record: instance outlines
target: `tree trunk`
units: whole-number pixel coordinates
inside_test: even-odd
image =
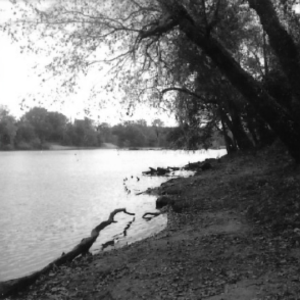
[[[247,135],[242,126],[241,121],[238,115],[234,114],[236,115],[230,113],[232,120],[229,119],[229,118],[224,111],[220,107],[219,112],[221,115],[222,120],[224,121],[232,133],[234,138],[236,141],[237,145],[240,150],[244,150],[249,149],[253,147],[253,145]]]
[[[253,111],[254,110],[252,106],[248,105],[245,108],[246,115],[245,113],[244,119],[247,125],[247,127],[251,135],[254,142],[255,146],[258,146],[260,141],[259,138],[257,131],[257,125],[256,127],[257,121],[257,117]]]
[[[259,17],[264,30],[268,35],[270,44],[276,55],[279,60],[281,66],[283,71],[287,77],[298,103],[300,103],[300,87],[299,83],[300,73],[300,57],[298,49],[292,38],[282,25],[281,25],[273,5],[270,0],[248,0],[250,7],[255,10]]]
[[[272,97],[268,93],[256,80],[241,67],[233,57],[218,40],[208,35],[206,30],[196,23],[181,3],[175,0],[166,2],[162,0],[158,1],[169,16],[157,26],[151,28],[146,31],[141,31],[139,36],[140,40],[162,34],[171,30],[178,25],[180,30],[185,33],[189,40],[202,49],[212,60],[220,70],[228,79],[232,84],[256,110],[261,116],[270,126],[287,147],[291,155],[297,163],[300,163],[300,123],[293,118],[289,112],[283,107]]]
[[[195,43],[205,51],[207,55],[211,58],[224,74],[230,81],[240,92],[255,108],[288,147],[290,153],[297,162],[300,163],[300,125],[292,117],[286,109],[280,105],[247,73],[240,66],[219,42],[211,38],[204,38],[199,32],[195,26],[191,26],[190,22],[186,27],[186,20],[181,27],[185,32],[189,39]]]
[[[238,145],[240,149],[249,149],[253,147],[254,146],[252,142],[246,132],[243,126],[240,114],[238,109],[235,103],[234,102],[229,100],[228,103],[228,110],[232,120],[232,129],[231,129],[237,141]]]
[[[204,34],[203,29],[198,26],[188,18],[185,16],[188,14],[184,8],[180,5],[179,15],[173,15],[173,19],[177,18],[180,28],[190,40],[202,49],[214,62],[233,85],[258,112],[284,143],[287,147],[290,153],[297,163],[300,163],[300,126],[298,122],[294,120],[288,111],[283,107],[277,103],[275,99],[270,96],[254,78],[250,75],[239,65],[228,51],[224,47],[220,42],[213,38]]]
[[[267,47],[266,34],[264,30],[263,33],[263,50],[264,64],[264,68],[265,74],[263,75],[268,76],[269,74],[269,67],[268,62]]]
[[[237,150],[236,144],[234,142],[229,136],[227,132],[226,125],[225,127],[225,122],[223,118],[223,117],[222,113],[220,116],[221,118],[222,130],[225,142],[227,153],[230,154],[236,152]]]

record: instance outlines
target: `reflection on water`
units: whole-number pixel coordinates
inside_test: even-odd
[[[134,223],[132,217],[125,214],[119,214],[115,217],[118,222],[106,228],[101,233],[92,250],[100,250],[103,244],[111,240],[115,235],[117,246],[132,242],[154,234],[163,229],[166,224],[166,217],[162,215],[147,223],[141,216],[148,211],[155,211],[155,198],[147,195],[135,196],[136,193],[158,185],[167,179],[161,178],[141,177],[141,173],[151,167],[181,166],[189,162],[201,160],[207,157],[214,157],[224,154],[224,150],[204,152],[160,151],[83,150],[78,151],[20,152],[0,152],[0,161],[0,281],[22,276],[43,267],[62,253],[71,250],[81,239],[90,235],[90,231],[97,225],[108,218],[110,212],[117,208],[124,208],[136,214]],[[124,178],[127,178],[126,183],[127,193],[124,184]],[[124,235],[124,228],[130,223]]]

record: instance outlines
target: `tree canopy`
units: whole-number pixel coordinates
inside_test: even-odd
[[[146,121],[142,119],[135,121],[127,121],[123,123],[112,126],[106,123],[96,124],[93,120],[86,117],[83,119],[68,120],[66,116],[58,112],[50,111],[40,107],[34,107],[27,112],[18,120],[13,117],[6,107],[0,107],[0,150],[12,150],[16,149],[21,150],[50,149],[52,144],[59,145],[77,147],[105,147],[106,142],[121,148],[141,148],[145,147],[184,148],[184,144],[178,145],[178,137],[174,137],[173,132],[177,130],[176,128],[163,127],[163,122],[159,119],[154,120],[153,124],[148,126]],[[216,137],[217,142],[216,146],[223,145],[221,137]]]
[[[34,51],[45,49],[53,59],[45,68],[62,79],[61,87],[73,92],[76,83],[76,77],[81,72],[85,74],[93,68],[99,69],[108,63],[111,69],[109,76],[111,80],[106,85],[107,90],[122,89],[129,108],[139,101],[148,101],[153,105],[175,110],[179,121],[183,129],[189,128],[189,141],[196,146],[205,126],[208,133],[213,127],[224,134],[228,150],[242,149],[265,143],[279,137],[284,143],[296,162],[300,162],[300,90],[298,82],[300,75],[299,42],[299,18],[294,9],[297,1],[289,0],[158,0],[154,1],[140,0],[101,1],[91,0],[65,1],[59,0],[34,2],[26,0],[16,6],[18,17],[14,22],[7,24],[5,28],[14,39],[28,36],[27,47],[32,47],[32,41],[36,41]]]

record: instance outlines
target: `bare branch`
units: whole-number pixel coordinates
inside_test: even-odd
[[[139,39],[140,41],[149,37],[158,35],[159,36],[169,31],[177,25],[180,23],[176,20],[171,19],[173,18],[168,18],[165,22],[157,25],[146,31],[141,31],[139,35]]]
[[[32,284],[42,275],[46,274],[55,268],[65,263],[73,260],[77,256],[86,254],[89,250],[98,237],[101,230],[113,223],[117,223],[114,220],[114,216],[119,213],[122,212],[129,215],[135,215],[134,213],[130,213],[124,208],[116,209],[110,213],[109,218],[105,221],[102,222],[92,230],[91,235],[92,236],[82,239],[80,243],[74,247],[71,251],[61,254],[63,255],[52,262],[42,269],[31,274],[20,278],[3,282],[0,282],[0,298],[5,297],[28,286]]]
[[[161,215],[161,212],[149,212],[145,213],[142,217],[142,218],[147,220],[148,221],[153,218],[158,216]],[[152,218],[147,215],[153,216]]]
[[[258,67],[261,77],[264,77],[265,75],[263,70],[262,67],[261,63],[260,58],[255,51],[254,51],[250,49],[249,52],[252,53],[253,57],[254,55],[255,60],[257,63]]]
[[[210,22],[207,27],[207,35],[209,36],[210,33],[217,23],[218,23],[219,19],[219,11],[221,0],[218,0],[216,4],[216,7],[212,18]]]
[[[208,28],[208,23],[206,13],[206,5],[205,0],[202,0],[203,14],[204,19],[205,27]]]
[[[131,49],[126,52],[114,57],[110,59],[99,60],[95,60],[91,62],[87,63],[88,66],[98,63],[104,62],[107,63],[115,61],[120,59],[134,52],[134,49]]]
[[[212,100],[208,100],[203,97],[200,95],[185,88],[175,87],[170,87],[172,88],[167,88],[161,91],[160,90],[161,94],[164,94],[170,91],[178,91],[189,95],[199,99],[204,102],[210,104],[217,104],[217,102]]]

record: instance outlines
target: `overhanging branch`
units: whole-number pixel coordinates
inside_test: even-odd
[[[199,99],[204,102],[210,104],[217,104],[217,101],[208,100],[206,99],[202,96],[185,88],[175,87],[169,87],[171,88],[167,88],[159,92],[162,94],[162,95],[170,91],[176,91],[184,93]]]
[[[169,31],[177,25],[180,23],[176,20],[171,19],[173,18],[169,18],[164,21],[165,22],[160,22],[157,26],[153,26],[153,27],[146,31],[142,30],[141,32],[140,30],[139,39],[140,41],[149,37],[160,35]]]

